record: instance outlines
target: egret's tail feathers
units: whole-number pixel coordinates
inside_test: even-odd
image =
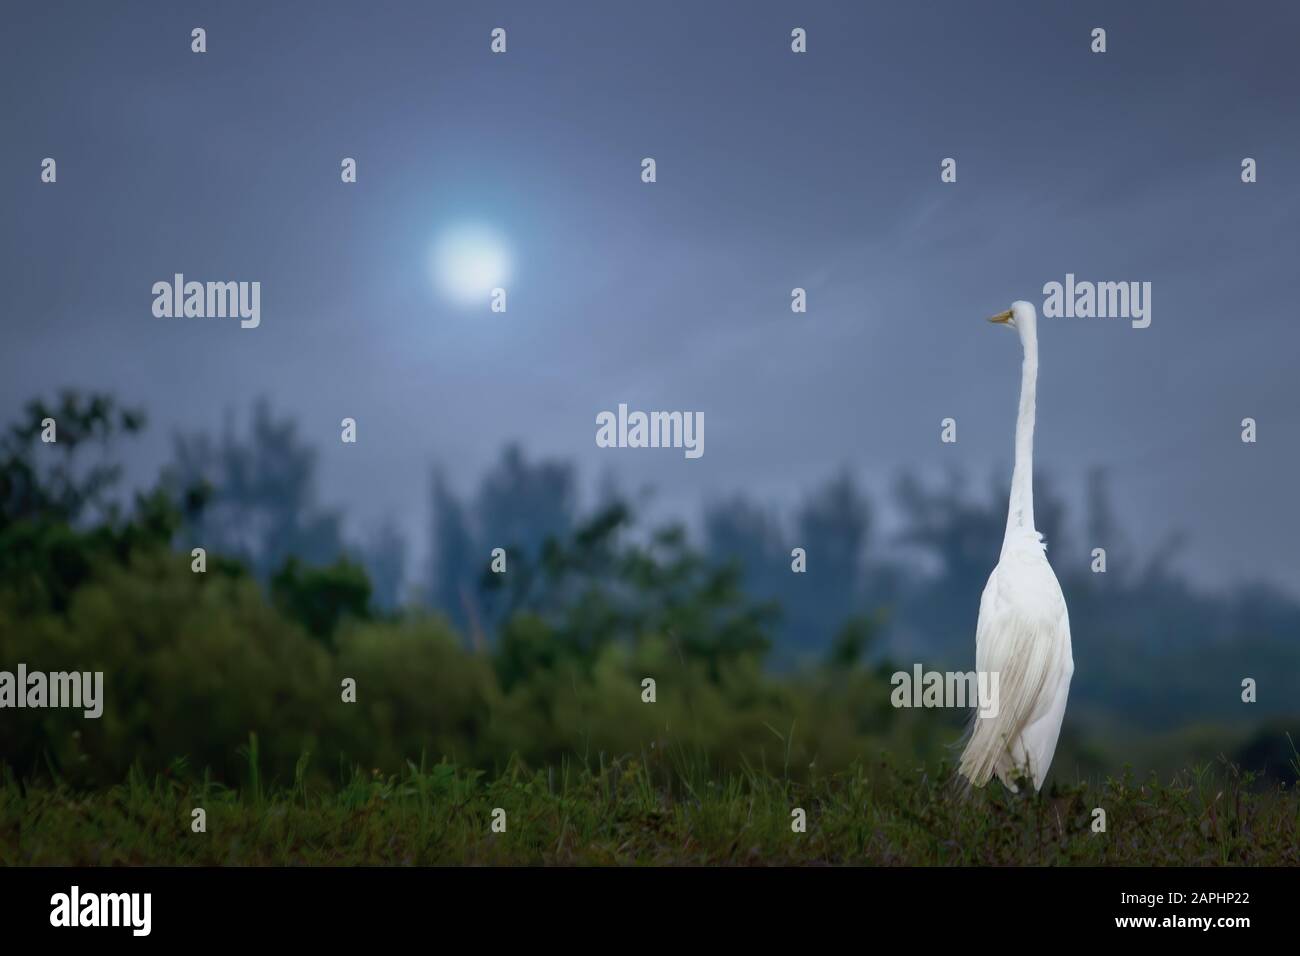
[[[977,712],[957,771],[977,787],[983,787],[995,775],[1014,792],[1016,779],[1022,776],[1032,779],[1036,788],[1040,787],[1047,768],[1035,765],[1022,737],[1023,730],[1030,724],[1053,667],[1054,642],[1043,639],[1039,629],[1025,622],[1003,636],[996,653],[980,666],[980,670],[995,670],[999,674],[998,695],[994,708],[992,713]]]

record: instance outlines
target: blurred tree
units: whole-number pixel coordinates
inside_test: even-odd
[[[474,589],[478,572],[486,559],[482,553],[477,553],[466,509],[456,497],[440,472],[435,472],[432,483],[431,574],[429,593],[430,602],[450,619],[462,633],[468,633],[477,646],[481,641],[481,623],[477,616]]]
[[[737,494],[706,505],[704,513],[704,544],[709,555],[719,562],[731,562],[742,570],[744,587],[753,595],[769,598],[781,593],[784,580],[790,573],[790,550],[779,521],[774,515],[754,504],[742,494]],[[783,645],[787,636],[782,627],[781,640]]]
[[[389,519],[379,526],[371,535],[362,552],[362,562],[373,586],[372,603],[375,608],[387,613],[393,613],[402,606],[406,561],[406,541],[394,523]]]
[[[22,521],[75,523],[97,509],[104,515],[111,507],[105,495],[121,478],[121,465],[106,458],[112,443],[120,436],[138,433],[146,422],[142,411],[120,408],[111,396],[97,393],[84,396],[74,390],[64,390],[53,405],[37,399],[25,405],[22,418],[8,428],[0,439],[0,528]],[[86,461],[86,449],[97,446],[101,452],[100,461]],[[41,441],[48,421],[53,421],[53,442]]]
[[[0,436],[0,577],[29,610],[47,606],[63,612],[75,590],[91,577],[97,563],[128,560],[135,549],[169,539],[181,517],[166,495],[156,492],[136,496],[134,520],[123,520],[119,503],[109,497],[121,476],[121,465],[111,458],[117,438],[139,432],[145,421],[141,411],[120,408],[111,396],[65,390],[52,406],[38,399],[27,404],[20,419]],[[86,461],[87,446],[100,450],[99,461]],[[55,441],[41,440],[48,433]]]
[[[894,589],[884,566],[869,562],[870,505],[849,472],[844,471],[807,497],[796,514],[793,534],[787,538],[775,518],[739,495],[707,506],[704,520],[706,549],[712,558],[735,562],[743,571],[743,584],[751,595],[778,602],[783,612],[775,654],[780,665],[809,660],[827,653],[840,630],[856,615],[868,609],[868,600],[879,601]],[[792,572],[792,548],[804,548],[808,569],[803,573]]]
[[[812,494],[802,505],[797,518],[795,545],[807,548],[809,569],[802,575],[788,575],[779,596],[787,607],[788,635],[796,644],[822,655],[830,647],[838,632],[858,613],[863,611],[864,565],[871,521],[869,505],[849,473],[845,471]]]
[[[434,525],[431,594],[434,603],[479,644],[503,625],[508,612],[492,588],[485,588],[482,576],[494,547],[507,549],[509,573],[538,558],[547,540],[571,531],[576,519],[576,482],[573,466],[554,462],[529,463],[516,445],[506,447],[499,462],[484,476],[470,507],[460,503],[439,474],[434,475],[433,492]]]
[[[235,780],[234,748],[255,731],[271,772],[291,775],[304,749],[390,768],[422,750],[474,760],[554,760],[605,748],[621,754],[692,747],[735,768],[767,753],[818,771],[843,766],[884,742],[917,756],[953,739],[953,715],[903,714],[889,706],[888,676],[878,659],[886,624],[879,594],[894,595],[887,626],[923,636],[926,650],[905,660],[969,667],[979,592],[995,560],[1005,521],[1006,483],[973,500],[959,476],[936,488],[905,476],[899,483],[902,538],[917,554],[909,573],[872,559],[868,500],[842,475],[811,494],[789,526],[736,497],[706,513],[706,551],[691,547],[681,526],[643,530],[611,492],[589,518],[575,519],[572,469],[529,462],[510,449],[467,507],[435,480],[437,578],[451,610],[480,608],[498,636],[489,653],[468,654],[440,617],[404,607],[399,614],[373,615],[370,605],[394,603],[402,548],[391,524],[373,539],[365,560],[387,583],[375,590],[360,565],[339,558],[336,519],[319,513],[311,493],[311,455],[264,411],[251,439],[186,450],[188,469],[171,469],[166,487],[115,502],[117,439],[139,429],[142,418],[104,397],[66,394],[54,406],[33,402],[0,437],[0,659],[48,669],[104,669],[107,683],[105,717],[88,723],[74,712],[22,711],[0,722],[0,759],[25,771],[46,767],[81,780],[117,780],[131,764],[167,768],[182,754]],[[1065,541],[1065,507],[1039,478],[1039,519],[1070,606],[1077,665],[1063,742],[1086,734],[1112,757],[1133,733],[1210,726],[1217,748],[1274,772],[1280,730],[1294,729],[1295,700],[1285,690],[1300,684],[1293,637],[1300,632],[1300,603],[1288,592],[1259,584],[1200,589],[1178,572],[1167,549],[1124,558],[1114,579],[1088,571],[1089,550]],[[329,527],[334,556],[322,564],[283,548],[260,589],[243,563],[218,553],[222,540],[261,548],[276,531],[311,550],[312,527]],[[206,574],[194,574],[177,532],[212,521],[206,505],[225,501],[227,522],[253,521],[251,541],[215,525]],[[773,636],[821,654],[818,665],[776,678],[763,671]],[[1089,485],[1088,533],[1119,542],[1103,475]],[[340,678],[360,676],[358,707],[337,707]],[[810,553],[807,575],[791,574],[788,547],[798,544]],[[487,572],[490,548],[510,548],[509,574]],[[661,681],[657,707],[643,705],[639,688],[646,675]],[[1242,706],[1240,680],[1258,680],[1258,703]],[[44,418],[57,419],[58,444],[39,442]],[[1278,720],[1251,740],[1252,721]],[[791,610],[778,632],[775,602]],[[181,477],[217,479],[196,488]]]
[[[741,589],[738,568],[713,565],[689,547],[681,527],[662,527],[641,544],[627,539],[632,520],[626,505],[613,504],[583,523],[569,537],[549,539],[537,560],[524,560],[509,575],[491,575],[484,581],[504,594],[508,616],[496,658],[500,680],[507,689],[541,669],[555,669],[561,662],[587,673],[605,647],[619,641],[633,647],[644,641],[666,639],[685,657],[702,664],[707,677],[716,683],[735,667],[757,667],[771,644],[767,631],[776,610],[770,605],[753,602]]]
[[[339,514],[318,507],[314,479],[315,451],[302,443],[292,420],[275,418],[264,398],[256,403],[247,440],[236,436],[229,417],[220,442],[205,434],[175,436],[173,461],[165,472],[165,485],[175,495],[197,486],[209,489],[203,510],[188,517],[180,537],[184,547],[203,546],[209,551],[238,557],[246,561],[260,580],[267,581],[291,556],[311,565],[326,565],[338,559],[343,550]]]
[[[849,617],[835,636],[826,659],[827,666],[834,672],[846,672],[852,670],[865,660],[871,645],[875,642],[879,627],[879,619],[869,615],[860,614]]]

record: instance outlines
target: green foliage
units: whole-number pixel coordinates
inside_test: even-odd
[[[161,546],[131,556],[127,564],[96,564],[91,580],[76,590],[63,613],[53,609],[37,614],[18,608],[0,590],[0,659],[41,670],[104,671],[104,716],[91,721],[70,710],[11,711],[0,725],[0,750],[11,764],[27,770],[48,767],[72,780],[89,784],[119,778],[134,761],[151,770],[165,768],[177,755],[186,755],[194,766],[211,766],[225,779],[237,779],[238,767],[229,763],[235,747],[251,732],[260,732],[273,762],[291,762],[303,748],[314,746],[322,715],[330,714],[329,656],[319,644],[272,609],[251,577],[191,573],[188,557]]]
[[[112,397],[65,391],[52,406],[38,400],[27,403],[21,419],[0,436],[0,577],[7,591],[27,607],[65,608],[72,593],[88,579],[96,563],[125,560],[136,546],[170,539],[179,517],[164,495],[154,494],[136,496],[134,520],[123,522],[109,493],[120,478],[121,466],[102,460],[85,462],[87,445],[107,447],[117,435],[137,433],[144,426],[142,412],[118,408]],[[55,419],[54,442],[41,441],[47,419]],[[73,530],[92,516],[100,520],[89,533]]]
[[[700,662],[712,682],[721,683],[725,671],[757,668],[770,644],[765,628],[776,614],[772,606],[752,603],[740,588],[738,572],[731,566],[713,567],[689,547],[680,527],[660,528],[645,544],[624,540],[633,520],[627,506],[615,502],[576,528],[570,540],[548,538],[538,562],[519,557],[509,575],[486,574],[485,583],[506,589],[509,614],[496,658],[502,685],[508,688],[544,667],[550,669],[567,660],[577,667],[592,668],[606,645],[618,641],[636,649],[648,640],[670,639],[683,657]]]
[[[408,757],[425,753],[476,763],[495,757],[490,741],[494,705],[500,696],[488,660],[465,651],[440,617],[414,616],[397,621],[364,623],[343,628],[331,666],[334,677],[329,711],[335,715],[336,735],[322,742],[321,754],[350,757],[370,768],[400,769]],[[357,703],[340,703],[340,683],[347,676],[357,681]]]
[[[90,509],[107,505],[105,495],[120,478],[121,466],[106,460],[85,463],[85,447],[96,444],[105,449],[119,434],[132,434],[144,428],[144,414],[139,410],[119,408],[113,397],[101,394],[83,396],[75,390],[65,390],[52,405],[36,399],[24,406],[23,417],[0,437],[0,528],[27,521],[47,523],[73,523]],[[56,422],[55,442],[42,441],[47,419]]]
[[[287,618],[297,623],[313,636],[325,642],[330,641],[344,618],[365,619],[369,616],[371,584],[363,568],[343,558],[326,567],[308,567],[295,557],[290,557],[285,564],[271,579],[270,590],[273,602]]]
[[[940,716],[902,717],[890,711],[885,678],[861,666],[809,671],[796,680],[778,680],[760,666],[770,610],[747,601],[730,571],[709,566],[674,528],[632,541],[627,510],[614,506],[564,540],[550,540],[540,561],[511,567],[511,613],[491,653],[472,651],[435,615],[376,618],[367,608],[365,575],[346,564],[316,570],[291,563],[274,579],[269,594],[235,562],[215,560],[206,575],[192,572],[189,556],[170,550],[165,527],[151,534],[129,523],[113,533],[133,545],[112,557],[86,543],[103,531],[48,530],[55,539],[94,555],[65,601],[34,606],[6,582],[0,584],[0,659],[44,670],[102,670],[105,674],[104,715],[91,722],[68,710],[20,711],[0,725],[0,752],[24,773],[48,773],[83,786],[107,784],[136,764],[152,772],[172,767],[177,756],[232,783],[249,770],[235,751],[255,733],[264,779],[290,779],[303,750],[392,773],[418,752],[500,770],[512,753],[535,765],[632,753],[648,747],[724,770],[767,765],[806,777],[814,766],[842,766],[899,734],[917,746],[933,748],[956,730]],[[641,681],[651,675],[660,683],[657,703],[642,702]],[[343,678],[357,681],[357,703],[340,699]]]
[[[258,566],[246,555],[209,547],[207,573],[192,572],[182,529],[212,528],[213,486],[173,484],[139,496],[125,517],[108,498],[117,472],[72,466],[75,448],[136,430],[140,420],[104,399],[67,396],[58,407],[59,446],[38,445],[40,420],[52,411],[36,403],[0,443],[0,668],[104,672],[104,713],[93,721],[72,710],[12,710],[0,724],[0,834],[20,826],[19,862],[143,860],[177,862],[442,860],[617,861],[876,860],[883,862],[1119,861],[1078,835],[1083,789],[1062,790],[1043,803],[982,795],[977,819],[966,824],[924,772],[860,769],[882,752],[906,754],[909,767],[938,767],[960,734],[961,717],[948,711],[895,710],[881,647],[882,613],[849,615],[833,640],[817,636],[823,659],[779,675],[763,666],[780,620],[776,604],[752,599],[736,562],[717,563],[693,548],[680,527],[638,529],[628,506],[614,502],[583,522],[553,515],[534,546],[510,550],[508,574],[487,573],[467,590],[492,599],[490,641],[467,612],[467,640],[439,613],[376,607],[367,573],[345,559],[313,564],[291,556],[274,568]],[[1223,808],[1174,787],[1121,792],[1171,842],[1194,816],[1201,836],[1174,846],[1194,859],[1254,860],[1232,826],[1273,825],[1294,836],[1294,798]],[[1161,755],[1233,751],[1276,781],[1297,770],[1279,745],[1295,724],[1282,719],[1246,740],[1246,730],[1158,740]],[[276,480],[234,444],[224,454],[226,515],[274,510]],[[201,852],[175,844],[170,813],[198,793],[234,836]],[[331,521],[311,509],[305,451],[295,450],[288,480],[300,505],[275,526],[329,544]],[[1067,724],[1055,758],[1055,780],[1077,778],[1115,763]],[[514,849],[482,842],[482,802],[519,810],[534,828]],[[791,799],[826,825],[797,846],[787,840]],[[1045,816],[1029,858],[1025,813],[1051,806],[1056,843],[1044,843]],[[538,497],[568,486],[563,471],[547,465],[528,479]],[[806,524],[833,538],[833,508],[809,505]],[[399,835],[391,842],[349,816],[365,808]],[[1142,838],[1126,859],[1159,859],[1159,843]],[[866,529],[866,512],[841,538],[847,556]],[[520,794],[546,794],[546,809],[525,812]],[[59,835],[103,833],[82,851]],[[1127,669],[1135,681],[1150,670],[1131,650]],[[265,419],[261,441],[289,433]],[[357,702],[342,700],[342,683],[356,680]],[[644,679],[656,681],[656,702],[642,700]],[[521,460],[507,459],[506,477],[527,472]],[[801,629],[823,619],[804,611],[795,623]],[[1262,859],[1286,859],[1267,840]],[[854,498],[838,484],[826,501]],[[527,509],[515,510],[512,527],[524,528]],[[492,502],[510,497],[499,481]],[[951,537],[937,518],[933,536]]]
[[[253,771],[241,789],[172,775],[147,776],[137,771],[91,800],[63,784],[19,785],[11,776],[0,782],[0,835],[0,865],[262,865],[620,864],[724,865],[854,864],[859,865],[1295,865],[1300,862],[1300,803],[1295,790],[1252,791],[1249,780],[1229,770],[1185,772],[1170,782],[1136,782],[1129,774],[1102,783],[1061,786],[1033,798],[1012,797],[998,787],[963,796],[946,772],[904,769],[883,757],[801,782],[754,770],[722,776],[680,769],[668,754],[645,750],[634,757],[533,770],[514,760],[493,780],[449,762],[406,764],[393,774],[351,768],[332,786],[311,785],[304,754],[291,785],[268,786]],[[192,834],[190,810],[207,810],[207,833]],[[1095,806],[1107,809],[1107,832],[1091,831]],[[506,832],[490,832],[492,810],[506,810]],[[792,831],[792,809],[806,810],[807,832]],[[244,751],[254,766],[258,756],[255,738]]]

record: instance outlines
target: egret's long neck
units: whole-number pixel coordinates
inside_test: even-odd
[[[1038,352],[1035,334],[1025,336],[1021,388],[1015,438],[1015,455],[1006,532],[1008,539],[1017,528],[1034,532],[1033,492],[1032,487],[1033,465],[1033,439],[1035,423],[1036,387],[1038,368]]]

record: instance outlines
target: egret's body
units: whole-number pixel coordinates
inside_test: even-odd
[[[1012,309],[991,319],[1018,329],[1024,350],[1019,411],[1016,428],[1015,459],[1007,522],[1001,554],[982,595],[976,634],[976,670],[999,675],[996,712],[983,706],[974,719],[971,734],[960,761],[959,772],[976,786],[984,786],[994,774],[1014,792],[1016,779],[1024,775],[1040,790],[1052,760],[1065,710],[1073,664],[1068,615],[1063,593],[1046,557],[1042,536],[1034,527],[1032,473],[1038,355],[1035,309],[1028,302],[1014,302]]]

